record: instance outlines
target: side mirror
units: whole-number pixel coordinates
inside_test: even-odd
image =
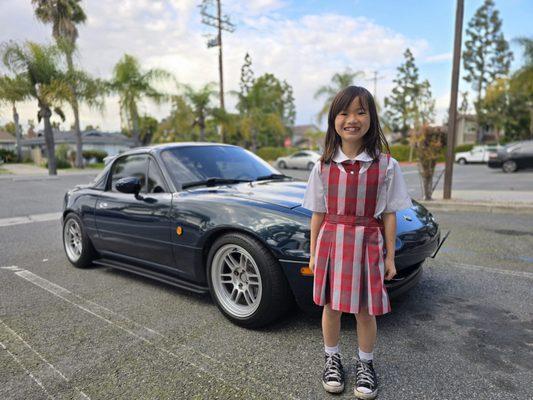
[[[142,186],[139,178],[135,177],[128,177],[119,179],[115,186],[118,191],[124,193],[134,194],[137,199]]]

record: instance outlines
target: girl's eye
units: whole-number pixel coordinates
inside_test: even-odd
[[[342,112],[338,115],[346,116],[348,114],[346,112]]]

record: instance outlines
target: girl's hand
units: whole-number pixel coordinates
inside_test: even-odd
[[[309,263],[309,267],[310,269],[314,274],[315,261],[314,257],[315,256],[311,255]]]
[[[390,280],[397,274],[395,266],[394,258],[385,257],[385,280]]]

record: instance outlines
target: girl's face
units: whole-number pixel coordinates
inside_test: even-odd
[[[369,130],[370,124],[370,116],[367,109],[363,107],[358,96],[351,103],[346,110],[342,110],[335,118],[335,129],[337,133],[341,138],[344,143],[346,141],[351,142],[359,142]]]

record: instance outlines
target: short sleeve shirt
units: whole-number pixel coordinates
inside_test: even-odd
[[[383,187],[379,189],[377,199],[376,210],[374,216],[376,219],[384,212],[386,213],[395,212],[412,206],[412,202],[407,189],[399,163],[394,158],[390,157],[385,176]],[[321,160],[314,165],[310,175],[302,206],[303,207],[317,213],[327,213],[326,194],[321,175]],[[338,147],[332,161],[339,164],[345,161],[355,162],[357,160],[363,162],[362,166],[359,173],[364,173],[370,166],[372,162],[372,158],[364,151],[352,159],[345,155],[340,147]],[[343,169],[342,165],[338,166]]]

